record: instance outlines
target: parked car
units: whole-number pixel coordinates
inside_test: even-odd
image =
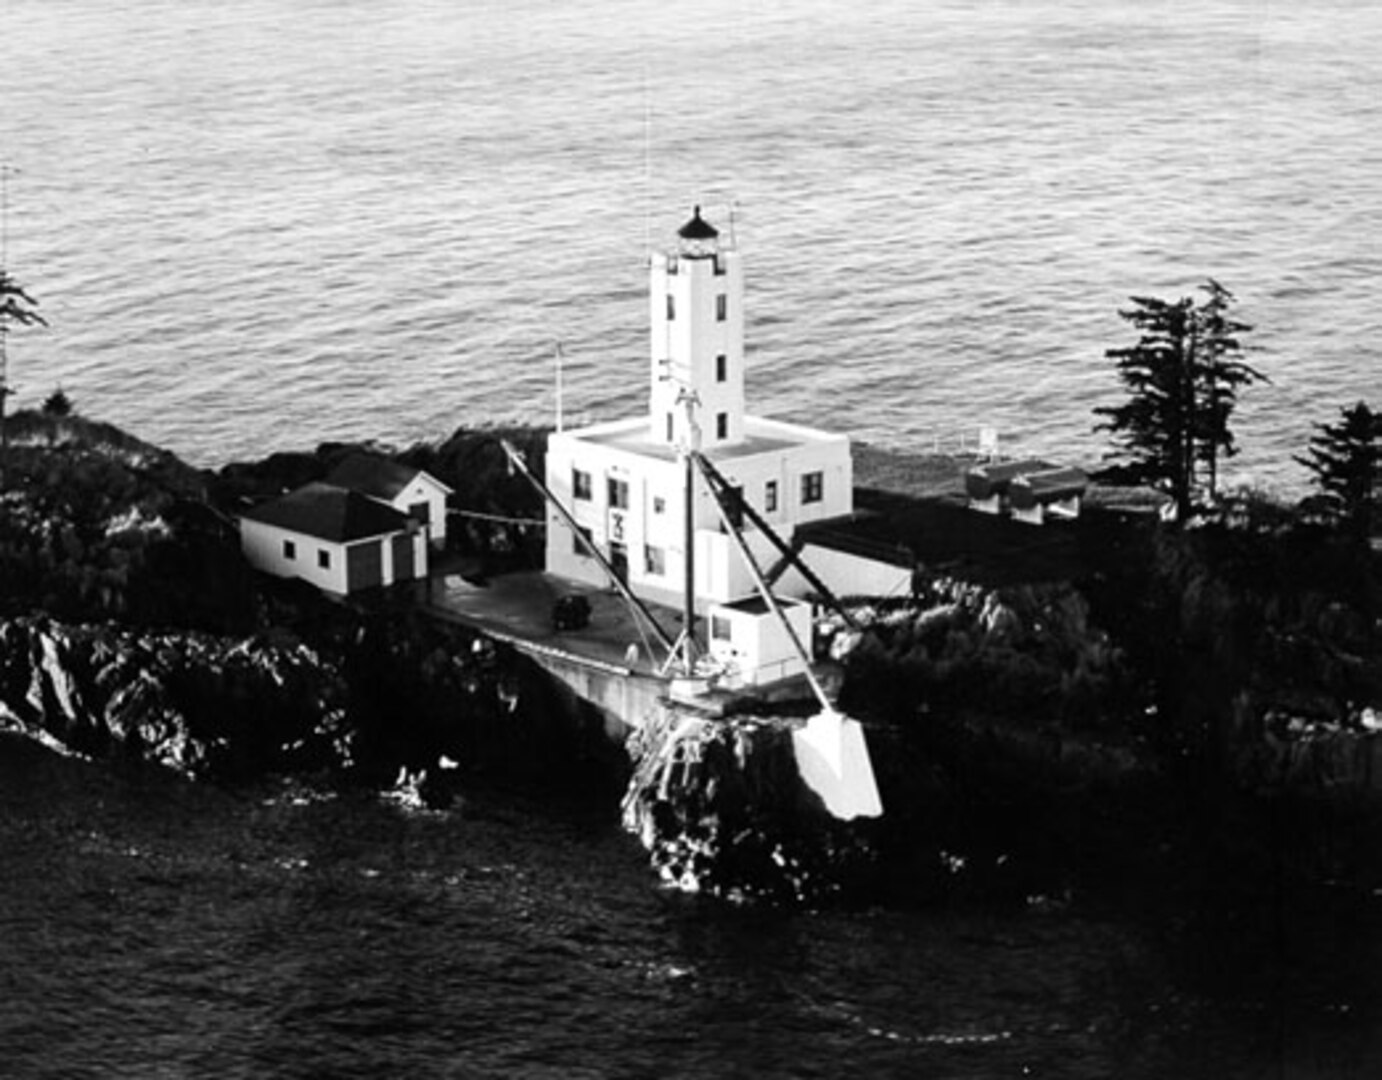
[[[552,617],[554,630],[578,630],[587,626],[590,620],[591,606],[586,596],[578,594],[570,594],[558,598],[553,607]]]

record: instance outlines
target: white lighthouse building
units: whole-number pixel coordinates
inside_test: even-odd
[[[689,536],[694,580],[694,602],[699,612],[745,599],[756,591],[753,576],[727,531],[714,498],[697,475],[689,493],[685,451],[697,448],[776,532],[789,541],[800,525],[852,513],[852,474],[849,437],[748,414],[745,392],[744,285],[742,256],[701,216],[699,208],[680,230],[673,250],[652,255],[650,263],[649,405],[647,414],[554,433],[548,439],[545,484],[571,515],[585,538],[576,537],[557,511],[548,508],[546,566],[549,573],[597,585],[606,584],[605,573],[586,545],[594,544],[634,593],[645,599],[678,606],[684,603]],[[879,573],[892,588],[903,571],[847,557],[817,569],[832,587],[845,592],[880,592]],[[774,565],[780,556],[767,538],[745,520],[743,537],[762,568]],[[805,591],[795,573],[778,584],[781,592]]]

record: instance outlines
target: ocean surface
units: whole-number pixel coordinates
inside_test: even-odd
[[[441,439],[459,425],[553,417],[555,342],[564,343],[567,416],[612,417],[642,408],[646,386],[646,250],[666,243],[697,202],[744,250],[749,276],[749,392],[755,412],[832,427],[883,445],[926,451],[992,425],[1012,447],[1089,465],[1102,453],[1090,409],[1120,396],[1105,349],[1130,340],[1116,312],[1130,294],[1185,296],[1210,275],[1234,289],[1270,384],[1244,394],[1231,477],[1295,493],[1303,478],[1288,458],[1340,407],[1378,394],[1382,212],[1382,8],[1358,2],[760,2],[307,0],[0,0],[0,162],[8,167],[6,262],[52,325],[10,335],[10,375],[23,408],[61,386],[80,408],[208,466],[334,438]],[[1015,904],[892,905],[841,911],[748,910],[663,891],[609,809],[479,793],[445,816],[277,785],[233,793],[112,771],[0,739],[0,1077],[823,1077],[1375,1077],[1382,1069],[1382,900],[1339,887],[1305,895],[1210,868],[1150,888],[1069,882]]]
[[[341,437],[406,443],[495,419],[542,421],[554,417],[554,343],[564,343],[567,415],[603,419],[643,408],[646,391],[646,250],[666,244],[697,202],[744,250],[749,278],[750,403],[756,412],[831,427],[886,446],[927,450],[993,426],[1011,448],[1094,465],[1106,447],[1090,409],[1122,397],[1104,349],[1132,340],[1116,313],[1129,295],[1186,296],[1211,275],[1237,293],[1257,365],[1273,382],[1243,395],[1229,480],[1297,493],[1306,477],[1291,461],[1319,422],[1382,386],[1376,342],[1382,330],[1382,10],[1368,0],[917,2],[913,0],[719,0],[684,6],[633,0],[215,0],[4,0],[0,74],[0,161],[9,167],[7,261],[52,325],[10,337],[16,406],[36,406],[60,384],[79,407],[207,465]]]
[[[276,784],[230,793],[157,775],[123,776],[0,737],[0,1072],[7,1078],[588,1078],[1038,1077],[1147,1080],[1376,1077],[1382,1057],[1382,944],[1374,896],[1306,895],[1217,873],[1103,891],[1078,888],[999,908],[973,903],[825,911],[739,908],[659,889],[636,842],[593,809],[479,796],[444,814],[411,813],[386,803]]]

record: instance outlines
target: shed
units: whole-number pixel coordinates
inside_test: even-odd
[[[1081,469],[1071,467],[1024,474],[1014,478],[1008,489],[1012,516],[1017,520],[1040,525],[1047,515],[1073,520],[1079,516],[1082,499],[1088,483],[1088,477]]]
[[[433,547],[445,546],[447,519],[447,499],[453,490],[422,469],[404,465],[380,455],[361,452],[346,457],[325,479],[328,484],[377,499],[421,522],[426,528],[428,538]]]
[[[328,592],[343,596],[373,587],[427,576],[426,530],[418,520],[362,493],[329,484],[314,482],[240,515],[241,547],[248,561],[257,568],[281,577],[298,577]]]
[[[1009,488],[1013,481],[1024,474],[1050,470],[1051,465],[1034,459],[1022,459],[1007,462],[987,464],[970,469],[966,474],[965,485],[970,508],[986,513],[997,514],[1005,509]]]
[[[762,685],[802,674],[805,669],[786,629],[761,597],[754,595],[730,603],[711,605],[709,612],[709,652],[712,657],[724,665],[731,680],[745,685]],[[778,598],[778,602],[799,640],[810,650],[812,637],[812,605],[806,601]]]

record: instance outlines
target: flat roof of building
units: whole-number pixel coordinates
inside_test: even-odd
[[[847,437],[785,422],[758,417],[745,416],[745,438],[728,445],[702,445],[702,454],[712,462],[729,460],[786,450],[805,445],[847,441]],[[677,460],[677,449],[661,440],[653,440],[651,421],[648,417],[635,417],[562,432],[564,436],[587,443],[611,447],[632,453],[668,461]]]

